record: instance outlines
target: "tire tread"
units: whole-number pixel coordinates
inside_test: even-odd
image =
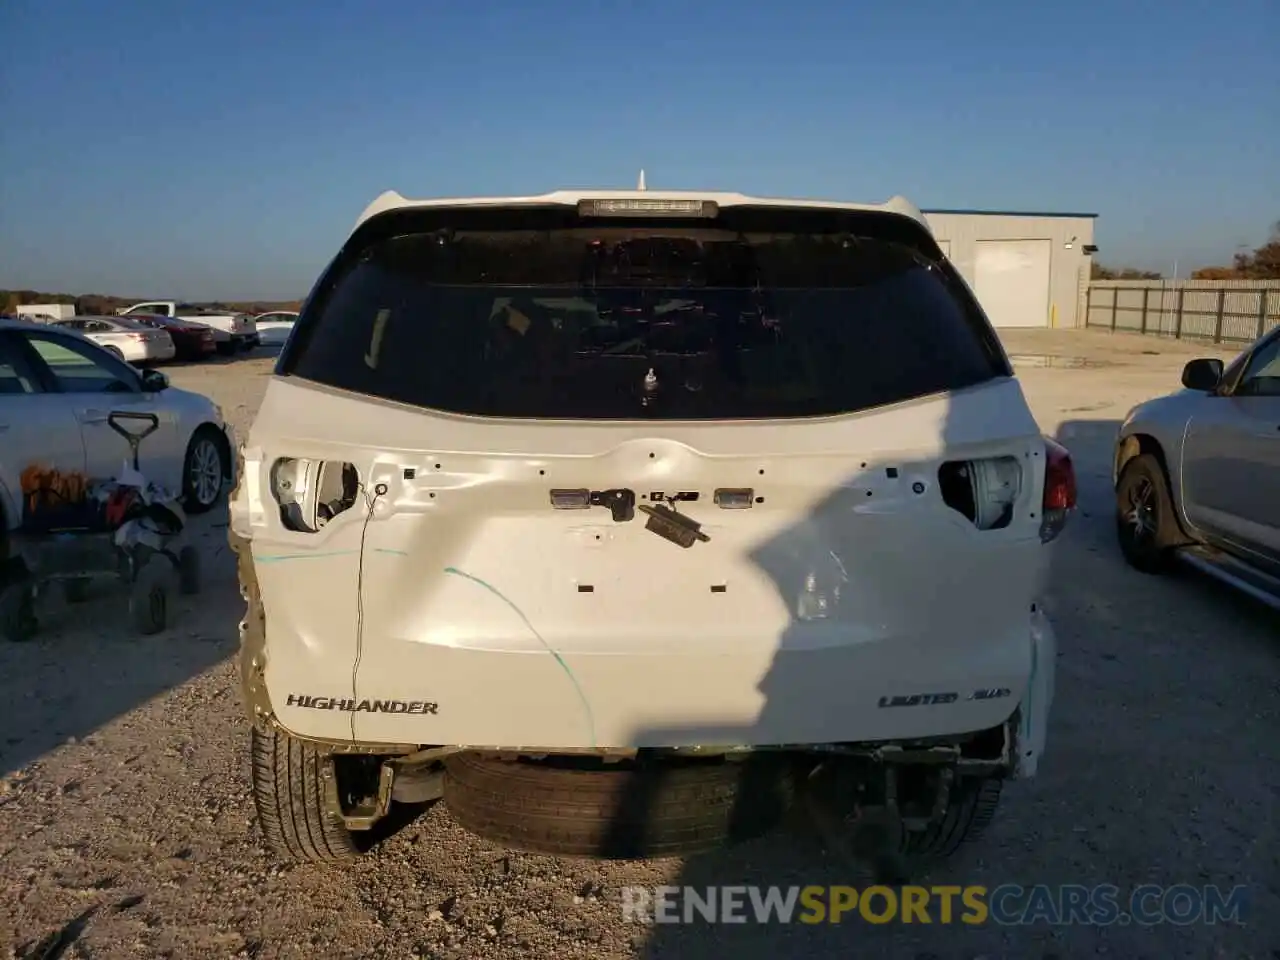
[[[546,854],[613,859],[676,856],[719,848],[727,842],[761,834],[780,820],[785,805],[783,777],[767,781],[779,791],[747,786],[745,764],[727,763],[702,766],[587,771],[557,769],[488,759],[464,752],[446,760],[445,803],[456,821],[471,832],[514,849]],[[628,811],[627,800],[648,795],[649,803]]]
[[[953,855],[966,843],[978,839],[994,818],[1002,791],[1003,782],[999,777],[961,779],[952,788],[951,801],[941,821],[924,830],[905,833],[901,851],[910,858],[925,862],[941,861]]]
[[[1116,484],[1116,525],[1122,553],[1129,565],[1144,573],[1161,573],[1169,566],[1171,550],[1189,542],[1180,526],[1165,469],[1159,458],[1151,453],[1142,453],[1131,459],[1122,470]],[[1122,515],[1121,493],[1130,484],[1143,476],[1152,483],[1156,499],[1157,527],[1154,537],[1154,550],[1139,552],[1126,537]]]
[[[212,503],[206,506],[199,503],[194,494],[193,486],[190,481],[191,460],[197,442],[205,437],[210,439],[219,453],[225,489],[225,478],[230,475],[229,462],[230,452],[220,437],[218,429],[210,424],[204,423],[193,432],[183,459],[182,490],[183,509],[190,515],[198,515],[212,510],[222,498],[222,494],[216,497]]]
[[[329,812],[325,800],[325,770],[332,771],[332,758],[312,745],[274,730],[262,730],[256,727],[251,731],[251,767],[253,794],[259,822],[267,847],[274,856],[293,862],[340,862],[355,858],[360,853],[350,831]]]

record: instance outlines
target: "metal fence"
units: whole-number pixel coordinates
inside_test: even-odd
[[[1280,323],[1280,280],[1253,281],[1243,280],[1204,280],[1170,281],[1150,280],[1116,281],[1090,281],[1086,294],[1085,327],[1187,339],[1207,340],[1217,343],[1250,343]]]

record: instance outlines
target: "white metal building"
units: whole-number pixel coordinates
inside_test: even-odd
[[[1004,212],[969,210],[927,210],[923,212],[942,249],[973,290],[995,327],[1084,327],[1086,294],[1093,258],[1095,213]]]
[[[24,317],[28,319],[51,320],[69,319],[75,316],[75,308],[73,304],[58,304],[26,304],[17,306],[15,312],[18,317]]]

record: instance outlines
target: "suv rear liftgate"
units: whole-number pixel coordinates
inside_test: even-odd
[[[232,518],[251,607],[244,654],[245,685],[257,717],[329,749],[428,760],[462,747],[518,754],[627,755],[642,747],[713,753],[770,746],[878,755],[918,746],[991,770],[1034,771],[1052,691],[1053,637],[1032,603],[1068,503],[1061,451],[1042,437],[978,304],[920,222],[896,213],[695,203],[645,209],[636,201],[608,206],[434,207],[385,212],[360,227],[313,291],[268,391],[247,445]]]

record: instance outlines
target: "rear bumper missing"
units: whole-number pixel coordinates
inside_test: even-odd
[[[1032,776],[1042,752],[1053,695],[1054,634],[1038,608],[1018,628],[986,641],[955,635],[924,644],[896,635],[873,641],[810,649],[745,649],[733,653],[707,639],[710,649],[652,655],[637,652],[563,655],[451,648],[413,641],[365,637],[364,660],[387,665],[376,675],[363,673],[354,692],[351,660],[333,656],[318,639],[289,629],[289,618],[270,618],[271,645],[262,661],[260,684],[271,714],[293,734],[319,739],[376,744],[454,744],[523,751],[575,752],[626,749],[769,747],[779,745],[906,741],[953,736],[994,728],[1018,714],[1019,771]]]
[[[572,755],[622,759],[640,752],[711,756],[775,750],[821,754],[851,754],[886,763],[941,763],[973,768],[969,772],[1020,778],[1034,777],[1045,748],[1047,725],[1053,702],[1056,641],[1049,621],[1036,609],[1027,635],[1029,670],[1016,698],[996,698],[978,708],[990,719],[985,724],[964,720],[976,714],[972,706],[963,714],[948,713],[949,704],[884,709],[882,713],[899,715],[890,723],[879,723],[876,735],[860,736],[855,724],[842,723],[826,726],[822,735],[800,739],[762,736],[760,720],[751,727],[695,725],[634,731],[608,745],[586,742],[574,733],[552,738],[518,700],[485,704],[496,716],[494,723],[472,734],[452,723],[443,737],[430,737],[444,706],[426,701],[386,702],[385,713],[375,713],[346,697],[307,700],[307,694],[277,692],[280,685],[269,683],[269,659],[250,635],[266,629],[263,619],[251,617],[246,621],[248,641],[241,661],[247,696],[255,721],[275,726],[293,736],[322,743],[337,752],[404,756],[429,751],[434,757],[464,749],[516,756]],[[767,726],[781,733],[795,726],[784,701],[766,708]],[[371,735],[366,721],[377,719],[383,729]],[[353,718],[360,718],[355,737],[351,736]],[[524,723],[528,737],[515,733]]]
[[[1046,749],[1048,724],[1055,694],[1056,678],[1057,639],[1051,623],[1038,604],[1033,607],[1030,632],[1031,668],[1025,694],[1017,712],[1016,753],[1013,759],[1012,772],[1016,778],[1030,778],[1036,775],[1040,759]]]

